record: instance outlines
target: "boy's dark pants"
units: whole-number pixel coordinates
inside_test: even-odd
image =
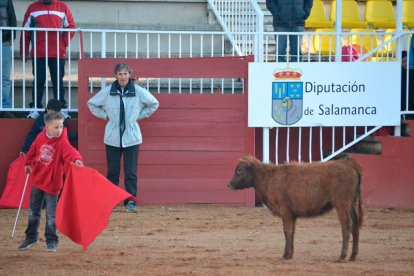
[[[121,155],[123,155],[125,180],[124,182],[126,191],[136,198],[137,191],[137,165],[139,150],[139,145],[128,147],[122,148],[106,145],[106,155],[108,167],[107,179],[117,186],[119,184],[120,170],[121,159]],[[129,199],[123,201],[125,206],[129,200]]]
[[[46,218],[45,237],[47,243],[53,242],[58,243],[58,237],[56,233],[55,214],[58,196],[53,196],[43,191],[36,188],[37,187],[32,187],[30,198],[30,209],[28,219],[28,225],[26,231],[26,240],[34,241],[38,240],[38,229],[41,218],[41,211],[44,200],[46,203]]]

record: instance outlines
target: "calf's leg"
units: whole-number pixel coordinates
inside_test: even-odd
[[[291,243],[291,255],[293,259],[294,251],[294,243],[295,235],[296,221],[296,217],[293,217],[292,220],[292,226]]]
[[[355,207],[353,206],[351,211],[352,225],[352,232],[353,242],[352,253],[350,259],[351,261],[355,261],[358,253],[359,237],[359,230],[360,226],[359,224],[359,220]]]
[[[349,242],[351,231],[351,219],[350,214],[347,208],[340,208],[342,209],[337,209],[338,213],[338,215],[342,228],[342,239],[343,237],[342,249],[340,257],[340,260],[344,260],[347,254]]]
[[[295,223],[294,220],[290,214],[288,215],[284,215],[282,218],[284,231],[285,239],[285,248],[283,258],[286,259],[291,259],[293,256],[293,243],[294,227]]]

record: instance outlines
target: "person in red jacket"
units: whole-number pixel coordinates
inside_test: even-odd
[[[58,243],[58,237],[56,233],[55,214],[58,196],[63,184],[63,171],[65,162],[73,162],[79,166],[83,166],[82,158],[80,154],[76,149],[72,147],[68,140],[66,130],[63,125],[64,117],[60,112],[48,112],[45,116],[45,128],[37,137],[26,156],[26,160],[25,173],[30,173],[32,178],[32,188],[30,198],[30,211],[28,217],[28,223],[25,240],[21,244],[18,249],[25,250],[38,243],[38,228],[41,217],[41,209],[44,200],[46,204],[46,222],[45,235],[47,246],[46,251],[56,251]]]
[[[21,37],[20,44],[20,53],[23,60],[27,59],[29,55],[33,58],[33,74],[35,79],[32,92],[32,102],[28,105],[32,108],[43,108],[42,102],[45,83],[46,81],[46,66],[49,67],[53,89],[54,98],[60,101],[64,110],[66,107],[65,92],[63,82],[66,53],[66,49],[74,35],[74,32],[56,31],[24,31]],[[32,28],[45,28],[72,29],[76,28],[71,11],[67,5],[57,0],[39,0],[29,6],[24,16],[23,27]],[[35,119],[38,115],[37,110],[28,115]],[[30,44],[31,48],[29,52]]]

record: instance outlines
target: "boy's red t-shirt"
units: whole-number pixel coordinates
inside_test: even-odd
[[[32,171],[31,176],[33,186],[51,195],[58,195],[63,185],[63,175],[65,162],[70,163],[78,159],[82,160],[80,153],[69,143],[67,136],[67,130],[65,127],[60,137],[52,138],[47,137],[45,129],[39,134],[31,146],[30,149],[26,155],[26,165],[32,165]]]

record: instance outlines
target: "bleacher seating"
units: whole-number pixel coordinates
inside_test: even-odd
[[[374,29],[355,28],[350,31],[349,41],[348,41],[350,45],[357,45],[358,49],[361,53],[364,53],[369,51],[377,47],[378,45],[378,38]]]
[[[311,12],[308,18],[305,23],[305,27],[308,28],[328,28],[333,27],[334,22],[329,20],[327,20],[326,15],[325,8],[323,2],[320,0],[315,0],[312,7]]]
[[[396,22],[393,5],[392,5],[391,1],[373,1],[371,0],[366,2],[365,7],[365,20],[369,26],[376,28],[396,28]]]
[[[342,4],[342,27],[345,28],[363,28],[367,27],[367,23],[366,22],[361,20],[359,14],[359,9],[357,4],[356,1],[343,1]],[[331,21],[335,22],[336,20],[336,1],[334,0],[331,4],[330,17]]]
[[[335,35],[333,34],[323,34],[326,33],[335,33],[335,29],[331,28],[326,28],[322,29],[317,29],[315,30],[316,34],[313,37],[313,50],[315,54],[319,54],[319,53],[324,56],[329,55],[335,55],[336,39]]]
[[[373,50],[379,46],[378,37],[374,29],[351,29],[348,43],[351,45],[356,46],[360,54],[365,54]],[[372,53],[371,57],[370,57],[365,60],[378,61],[389,61],[394,60],[394,57],[391,57],[383,53],[383,49],[379,49],[379,50]]]
[[[391,42],[386,44],[383,49],[382,51],[384,55],[394,56],[395,55],[396,47],[396,42],[395,40]],[[383,41],[386,42],[392,38],[396,33],[396,29],[387,29],[383,38]]]
[[[403,3],[403,16],[402,14],[403,20],[403,25],[404,25],[409,28],[414,28],[414,0],[404,0]]]

